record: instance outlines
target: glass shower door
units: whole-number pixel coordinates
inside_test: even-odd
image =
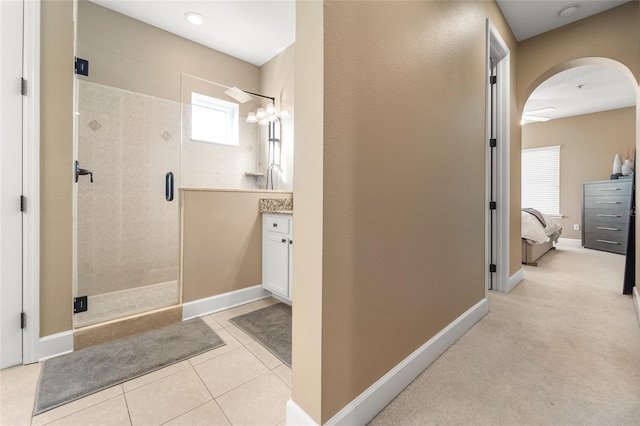
[[[74,326],[81,327],[176,304],[180,301],[178,287],[179,245],[179,208],[180,146],[181,133],[179,93],[179,75],[168,77],[175,83],[175,96],[165,96],[173,91],[164,87],[161,96],[134,90],[135,85],[127,79],[126,69],[121,76],[100,79],[89,76],[79,76],[76,80],[76,144],[77,152],[76,215],[76,263],[75,307]],[[121,79],[123,83],[118,85],[110,83]],[[97,60],[93,70],[101,65]],[[97,70],[98,77],[105,76]]]

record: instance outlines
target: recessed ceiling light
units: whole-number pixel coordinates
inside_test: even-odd
[[[580,5],[574,4],[566,6],[560,10],[559,15],[562,18],[566,18],[574,14],[578,11]]]
[[[204,23],[204,18],[199,14],[195,12],[186,12],[184,16],[187,21],[194,25],[200,25]]]

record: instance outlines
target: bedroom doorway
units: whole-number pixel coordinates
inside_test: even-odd
[[[486,224],[486,261],[487,269],[485,289],[506,292],[510,291],[509,276],[509,174],[510,165],[509,161],[510,95],[510,52],[505,42],[490,20],[487,20],[487,80],[486,171],[486,203],[487,207]]]

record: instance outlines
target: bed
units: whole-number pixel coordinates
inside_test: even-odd
[[[555,248],[554,246],[563,231],[560,222],[532,208],[523,208],[521,213],[522,221],[522,263],[533,266],[537,266],[537,260],[550,250]]]

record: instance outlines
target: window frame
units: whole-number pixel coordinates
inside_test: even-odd
[[[235,147],[239,147],[239,104],[199,93],[193,91],[191,94],[190,140],[193,142],[204,143]],[[194,127],[200,125],[206,127],[206,123],[202,123],[194,121],[194,107],[207,109],[222,112],[226,114],[225,123],[226,123],[225,136],[223,140],[200,138],[194,138]]]

